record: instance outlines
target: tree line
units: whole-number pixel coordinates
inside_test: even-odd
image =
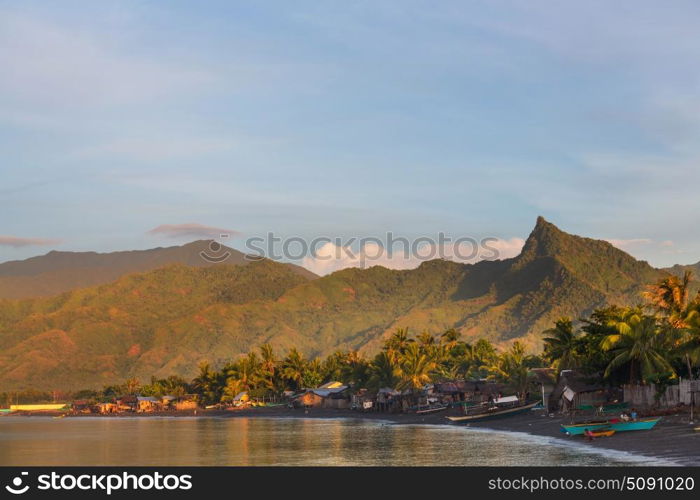
[[[133,378],[119,385],[108,386],[99,391],[81,391],[71,396],[77,398],[104,400],[129,394],[152,396],[196,394],[203,404],[230,402],[239,392],[246,391],[253,397],[264,398],[318,386],[330,380],[339,381],[354,388],[378,389],[384,387],[417,392],[430,383],[450,380],[487,379],[506,384],[518,395],[525,395],[532,381],[532,368],[553,367],[557,373],[570,368],[609,384],[642,383],[669,384],[679,376],[693,377],[700,361],[700,291],[690,300],[692,276],[688,271],[681,277],[671,276],[649,286],[643,296],[645,302],[633,307],[611,306],[594,310],[589,316],[574,323],[571,318],[561,318],[544,333],[542,355],[527,354],[524,344],[516,340],[507,349],[498,351],[488,340],[482,339],[472,343],[462,340],[457,330],[449,329],[436,336],[425,330],[413,337],[407,328],[398,328],[385,340],[379,353],[367,359],[357,351],[338,350],[325,358],[307,358],[294,347],[279,356],[269,343],[216,369],[206,362],[200,364],[197,376],[189,381],[176,375],[161,379],[152,378],[146,385]],[[35,400],[47,395],[35,391],[28,394]],[[7,401],[13,395],[6,393],[0,396]]]

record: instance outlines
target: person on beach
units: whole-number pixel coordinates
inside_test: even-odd
[[[638,415],[636,409],[637,408],[632,408],[630,416],[632,420],[637,420]]]

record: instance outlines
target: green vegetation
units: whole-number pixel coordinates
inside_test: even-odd
[[[246,391],[253,397],[264,398],[278,396],[285,391],[298,391],[311,387],[317,387],[326,381],[339,381],[356,389],[389,387],[417,392],[427,384],[443,380],[484,376],[512,385],[513,390],[524,393],[526,388],[528,366],[541,364],[541,360],[533,356],[525,356],[522,346],[516,342],[511,349],[499,354],[487,340],[480,340],[473,346],[460,340],[456,330],[448,330],[437,338],[425,331],[414,337],[409,336],[407,329],[398,328],[385,342],[381,351],[371,359],[366,359],[356,351],[336,351],[324,359],[304,357],[296,348],[292,348],[283,356],[278,357],[270,344],[263,344],[258,349],[224,364],[218,371],[205,362],[199,364],[198,374],[189,382],[180,377],[172,376],[162,379],[151,378],[150,383],[142,385],[138,379],[130,378],[121,384],[105,386],[102,390],[84,390],[74,394],[60,395],[65,400],[78,397],[99,401],[106,401],[116,397],[139,394],[152,396],[196,394],[202,404],[229,402],[240,392]],[[8,400],[27,402],[30,397],[32,402],[50,400],[50,394],[28,393],[0,394]]]
[[[674,276],[663,278],[646,290],[646,305],[631,307],[611,306],[595,310],[577,329],[569,318],[560,318],[553,327],[544,331],[544,350],[541,357],[527,354],[523,343],[516,341],[500,351],[484,338],[473,344],[463,341],[459,332],[452,327],[436,337],[426,330],[413,337],[406,328],[398,328],[385,339],[378,354],[368,358],[357,351],[336,350],[325,358],[308,358],[294,346],[279,358],[269,342],[215,369],[207,362],[200,363],[196,376],[190,381],[175,375],[160,379],[152,377],[149,384],[143,385],[134,377],[121,384],[105,386],[101,391],[84,390],[73,397],[105,401],[121,395],[137,394],[158,396],[196,394],[203,405],[231,401],[239,392],[246,391],[253,397],[264,398],[278,396],[285,391],[297,391],[318,386],[325,382],[339,381],[355,389],[366,388],[375,390],[386,387],[417,393],[427,384],[449,380],[487,378],[507,385],[514,392],[522,398],[532,389],[532,368],[551,366],[558,370],[577,369],[597,379],[615,385],[626,383],[654,383],[664,387],[686,369],[690,378],[700,363],[700,293],[692,300],[687,300],[691,274],[681,278]],[[48,401],[57,394],[30,392],[0,394],[0,401],[7,403]]]
[[[484,359],[486,347],[478,339],[488,340],[489,347],[509,347],[516,339],[529,354],[542,349],[542,332],[560,317],[581,318],[613,303],[628,307],[638,302],[645,284],[670,276],[603,242],[566,234],[540,217],[520,256],[502,261],[484,261],[471,265],[439,260],[425,262],[416,269],[399,271],[377,267],[345,270],[312,280],[290,266],[269,261],[201,268],[173,265],[139,274],[126,275],[114,283],[68,292],[50,298],[0,301],[0,386],[5,390],[72,390],[83,386],[94,390],[131,378],[143,380],[173,376],[194,379],[203,360],[219,368],[231,358],[255,350],[255,346],[270,344],[278,352],[298,351],[289,357],[286,369],[295,373],[296,386],[312,384],[330,370],[341,370],[339,353],[356,352],[370,360],[382,352],[386,341],[402,325],[410,325],[414,332],[452,332],[435,344],[453,345],[451,362],[440,359],[435,367],[417,355],[401,369],[414,372],[416,385],[426,371],[438,371],[446,376],[487,375],[469,356]],[[390,382],[395,376],[389,355],[366,374],[358,366],[356,375]],[[306,375],[299,377],[299,357],[320,360]],[[608,361],[610,352],[598,353],[600,365]],[[428,336],[413,341],[428,344]],[[455,343],[461,335],[469,344]],[[594,323],[590,328],[608,328]]]
[[[695,370],[700,363],[700,292],[690,301],[691,272],[686,272],[682,277],[672,276],[661,279],[644,293],[646,304],[634,307],[620,307],[614,306],[596,310],[589,318],[584,320],[580,331],[575,331],[569,318],[558,319],[553,328],[546,331],[544,356],[551,364],[559,369],[579,369],[591,375],[600,375],[612,383],[651,383],[664,384],[682,374],[693,379]]]

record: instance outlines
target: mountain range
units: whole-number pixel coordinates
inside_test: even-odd
[[[22,294],[29,293],[42,276],[54,279],[42,291],[62,289],[63,293],[47,297],[0,300],[0,390],[96,388],[134,376],[143,380],[173,374],[192,377],[201,359],[221,363],[268,341],[280,352],[294,346],[309,356],[326,355],[338,349],[354,349],[372,355],[396,327],[409,327],[414,334],[426,329],[436,334],[454,326],[469,342],[483,337],[500,344],[520,338],[532,351],[541,348],[541,332],[562,316],[578,318],[605,304],[639,304],[644,286],[668,275],[668,271],[654,268],[605,242],[568,234],[540,217],[517,258],[467,264],[432,259],[411,270],[391,270],[378,266],[365,269],[349,268],[319,278],[301,268],[264,259],[252,262],[237,253],[224,264],[202,265],[199,254],[210,242],[197,242],[179,247],[113,254],[70,254],[54,252],[42,257],[0,265],[0,281],[8,297],[9,278],[25,284]]]
[[[153,270],[167,265],[176,263],[194,267],[207,267],[222,263],[237,265],[245,265],[255,259],[246,258],[245,254],[229,247],[207,240],[199,240],[180,246],[108,253],[84,252],[68,252],[52,251],[45,255],[18,261],[11,261],[0,264],[0,298],[22,298],[50,296],[75,289],[104,284],[114,281],[126,274]],[[302,267],[286,264],[296,272],[309,278],[315,278],[316,275]]]

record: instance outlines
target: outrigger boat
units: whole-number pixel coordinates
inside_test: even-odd
[[[445,404],[441,404],[437,405],[431,405],[418,407],[415,412],[417,414],[427,414],[434,413],[446,410],[449,406]]]
[[[516,396],[511,397],[501,398],[489,404],[476,407],[464,407],[465,415],[461,416],[448,416],[446,418],[453,422],[461,423],[465,423],[488,419],[511,416],[527,412],[542,403],[539,401],[528,404],[521,404]]]
[[[605,428],[595,431],[588,430],[583,433],[588,437],[592,438],[599,437],[609,437],[615,434],[616,431],[612,429],[606,428]]]
[[[579,423],[567,425],[561,424],[561,431],[568,435],[577,435],[584,434],[586,430],[593,431],[604,429],[610,429],[619,432],[627,431],[648,430],[652,429],[661,419],[661,417],[644,419],[624,421],[617,419],[602,421],[596,421]]]

